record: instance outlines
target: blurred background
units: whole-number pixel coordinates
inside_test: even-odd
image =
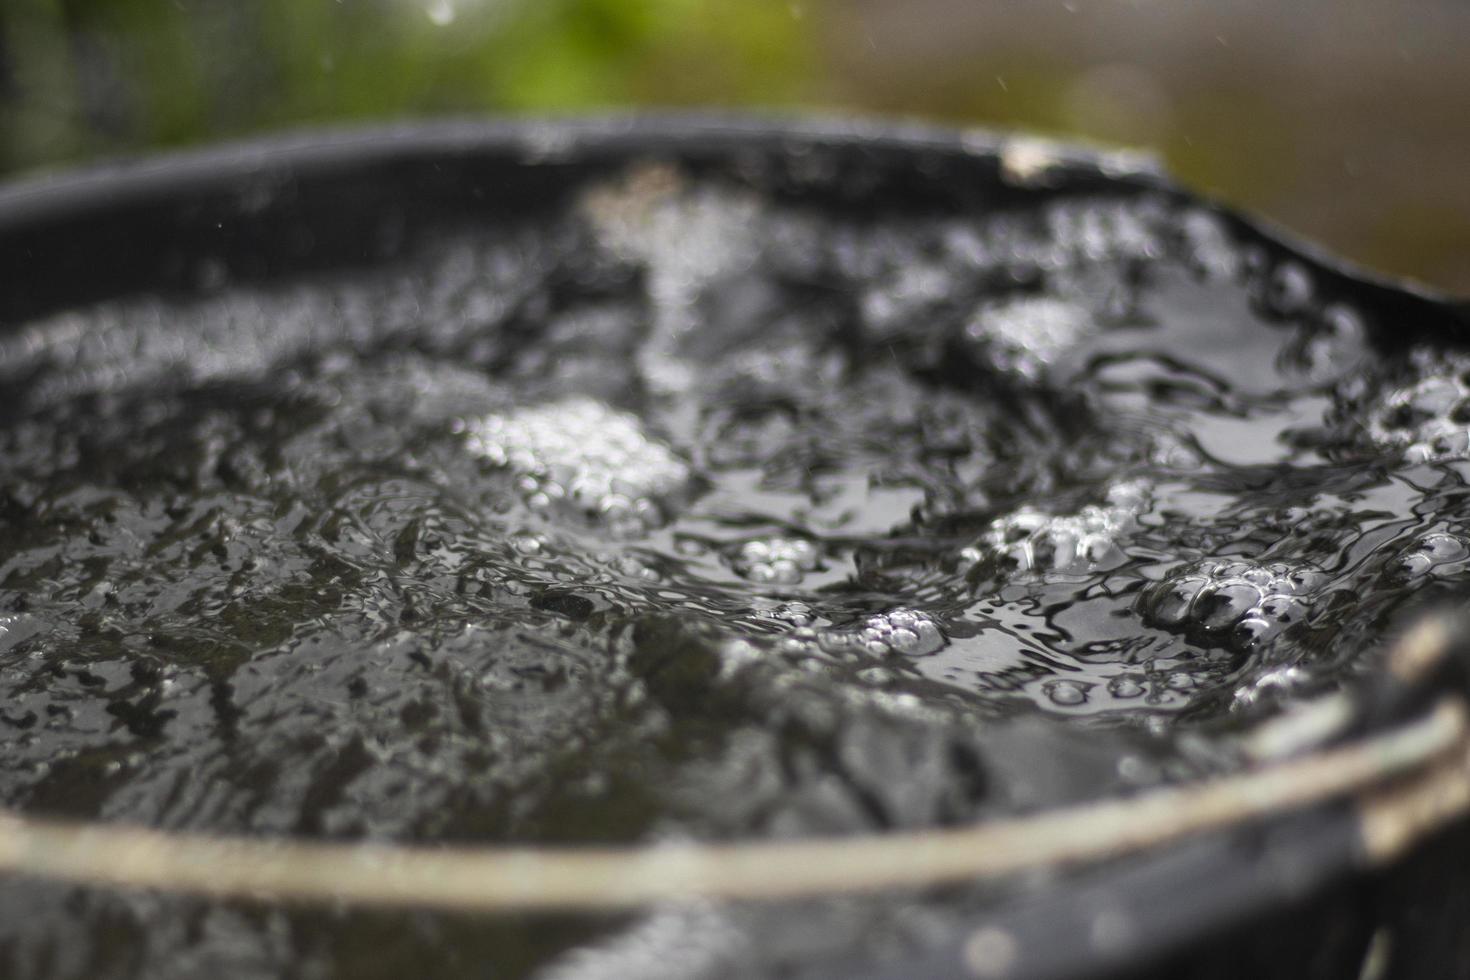
[[[480,113],[555,114],[614,109],[698,106],[892,114],[999,127],[1147,149],[1194,187],[1256,212],[1368,265],[1470,294],[1470,3],[1454,0],[805,0],[0,0],[0,176],[50,169],[86,160],[317,124]]]

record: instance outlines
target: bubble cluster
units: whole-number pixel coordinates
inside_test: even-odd
[[[1391,572],[1398,578],[1409,580],[1428,578],[1439,578],[1463,573],[1470,569],[1470,541],[1462,535],[1444,532],[1432,532],[1420,536],[1406,545],[1393,558],[1390,565]]]
[[[1135,525],[1137,517],[1147,506],[1149,498],[1148,488],[1139,481],[1124,481],[1109,487],[1102,505],[1089,505],[1071,515],[1049,515],[1029,505],[993,521],[975,545],[960,552],[963,567],[972,568],[988,561],[1003,569],[1015,572],[1064,572],[1079,573],[1119,564],[1124,558],[1117,539]]]
[[[728,559],[732,569],[743,578],[757,584],[793,585],[800,583],[806,574],[816,569],[820,560],[820,553],[816,545],[807,539],[797,538],[772,537],[754,539],[741,544]]]
[[[868,658],[897,656],[918,657],[928,656],[941,650],[947,643],[946,637],[932,617],[918,610],[900,608],[870,616],[858,625],[846,628],[814,628],[803,623],[784,637],[778,647],[784,653],[798,657],[816,656],[819,660],[862,661]],[[882,672],[874,677],[888,678]]]
[[[587,398],[573,398],[486,416],[464,424],[468,449],[498,467],[505,467],[517,476],[517,484],[529,506],[539,511],[568,510],[581,515],[621,537],[640,534],[665,522],[673,505],[689,493],[694,475],[688,465],[668,447],[646,433],[636,417]]]
[[[855,635],[856,640],[867,652],[876,656],[891,655],[924,656],[939,651],[945,644],[944,635],[932,618],[918,610],[898,609],[869,617]]]
[[[981,307],[965,329],[966,340],[980,352],[986,362],[998,371],[1032,382],[1041,380],[1047,369],[1067,350],[1079,342],[1092,328],[1092,318],[1087,310],[1067,300],[1044,296],[1027,296]]]
[[[1248,678],[1233,691],[1231,700],[1236,708],[1246,708],[1271,699],[1283,700],[1312,682],[1313,673],[1296,666],[1283,666],[1261,672]]]
[[[1365,408],[1363,426],[1366,434],[1376,447],[1399,451],[1409,463],[1470,458],[1470,355],[1454,354],[1439,355],[1420,350],[1411,355],[1411,365],[1420,376],[1415,380],[1380,393]]]
[[[1137,610],[1148,624],[1186,634],[1202,641],[1222,644],[1238,650],[1248,650],[1270,641],[1286,628],[1304,619],[1314,593],[1325,583],[1325,575],[1316,569],[1280,562],[1267,565],[1250,561],[1208,559],[1182,567],[1149,588],[1138,599]]]
[[[1160,233],[1168,219],[1155,202],[1115,201],[1098,200],[1077,202],[1057,202],[1046,209],[1044,240],[1052,243],[1045,257],[1049,264],[1074,264],[1157,258],[1165,251]]]

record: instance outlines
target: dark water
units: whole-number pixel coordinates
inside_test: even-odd
[[[215,832],[402,841],[573,842],[820,835],[947,825],[1219,771],[1236,763],[1219,737],[1362,670],[1406,603],[1470,575],[1470,355],[1374,340],[1414,329],[1375,321],[1299,264],[1238,245],[1211,213],[1148,197],[1076,199],[975,217],[835,216],[648,167],[593,189],[562,215],[448,239],[382,273],[216,291],[204,299],[135,298],[59,315],[0,339],[0,802],[26,811]],[[283,909],[10,882],[0,885],[0,974],[10,977],[253,976],[724,976],[808,965],[832,954],[920,945],[986,895],[816,902],[773,909],[690,906],[619,919],[510,919]]]

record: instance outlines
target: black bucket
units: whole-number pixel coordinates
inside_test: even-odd
[[[26,943],[25,894],[53,878],[78,889],[182,893],[250,915],[278,907],[364,917],[359,938],[397,917],[443,917],[446,945],[495,923],[497,942],[513,950],[519,930],[560,930],[573,946],[585,923],[654,906],[818,900],[851,894],[929,892],[993,881],[996,897],[961,927],[899,946],[888,956],[845,956],[830,950],[785,968],[788,976],[1045,978],[1123,976],[1470,977],[1470,709],[1466,623],[1453,611],[1430,613],[1359,669],[1351,683],[1228,737],[1251,761],[1242,770],[1118,797],[1084,800],[969,825],[825,839],[584,847],[291,842],[134,827],[125,821],[62,820],[32,809],[0,811],[0,867],[8,870],[0,962],[15,977],[66,974]],[[223,283],[250,287],[387,264],[447,230],[548,214],[594,182],[653,162],[792,202],[890,221],[909,215],[1027,209],[1092,194],[1198,205],[1266,263],[1288,261],[1386,327],[1376,341],[1388,349],[1413,337],[1460,338],[1470,321],[1466,306],[1413,286],[1372,277],[1196,198],[1137,160],[982,134],[908,127],[692,120],[444,123],[274,139],[14,184],[0,192],[0,329],[12,336],[38,319],[132,295],[207,296]],[[78,937],[91,976],[151,975],[158,966],[123,939]],[[396,969],[367,942],[354,959],[337,953],[327,970],[355,976]],[[471,959],[445,972],[498,977],[517,967]],[[209,948],[207,934],[184,943]]]

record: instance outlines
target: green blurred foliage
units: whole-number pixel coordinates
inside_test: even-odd
[[[782,105],[808,94],[817,69],[808,31],[789,3],[763,0],[711,3],[700,0],[201,0],[12,0],[0,13],[0,170],[15,171],[152,146],[174,145],[310,123],[493,111],[548,112],[648,105],[743,104]]]

